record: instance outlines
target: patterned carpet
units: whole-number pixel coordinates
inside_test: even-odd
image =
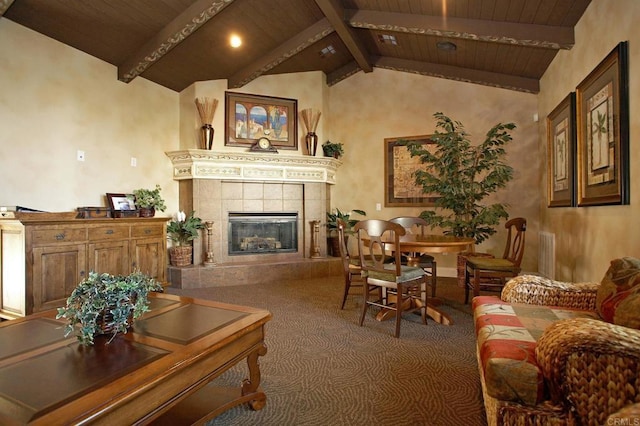
[[[449,425],[481,426],[486,424],[475,355],[473,325],[468,307],[461,304],[462,294],[452,280],[442,279],[439,283],[438,294],[446,301],[442,309],[451,315],[455,325],[445,327],[430,320],[426,327],[422,324],[418,315],[409,315],[402,321],[400,340],[393,337],[393,321],[377,322],[370,310],[363,327],[357,326],[362,298],[357,293],[349,297],[344,310],[339,309],[343,285],[342,276],[327,279],[183,290],[169,289],[172,293],[268,309],[274,317],[266,326],[267,354],[261,358],[262,386],[267,396],[266,406],[261,411],[254,411],[244,405],[231,409],[210,422],[209,426],[220,425]],[[216,380],[218,384],[237,385],[246,377],[246,365],[243,361]]]

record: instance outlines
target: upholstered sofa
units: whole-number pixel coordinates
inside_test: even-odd
[[[640,260],[631,257],[613,260],[601,283],[571,283],[555,281],[532,275],[518,276],[507,283],[500,296],[477,296],[472,303],[477,341],[477,353],[488,425],[606,425],[609,417],[622,419],[620,424],[640,424],[640,419],[624,419],[625,413],[639,413],[638,405],[634,410],[633,404],[640,402]]]

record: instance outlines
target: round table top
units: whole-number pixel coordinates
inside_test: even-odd
[[[458,237],[448,235],[426,234],[428,235],[412,234],[407,234],[400,237],[400,251],[412,251],[424,253],[453,253],[467,250],[473,251],[475,243],[474,238]]]

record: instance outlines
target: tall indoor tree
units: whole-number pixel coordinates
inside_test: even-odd
[[[416,184],[421,186],[424,194],[437,194],[434,210],[423,211],[420,215],[433,227],[443,228],[445,234],[474,238],[477,245],[496,232],[495,228],[502,218],[507,219],[508,215],[505,204],[501,203],[488,204],[483,202],[485,198],[503,188],[513,177],[513,168],[504,162],[506,144],[512,140],[510,133],[516,126],[512,123],[498,123],[489,130],[484,141],[479,145],[473,145],[462,124],[439,112],[434,114],[437,121],[435,133],[429,138],[435,143],[435,150],[432,144],[426,145],[409,141],[407,145],[412,157],[419,157],[424,168],[415,172]]]

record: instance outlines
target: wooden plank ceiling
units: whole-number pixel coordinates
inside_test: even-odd
[[[372,72],[376,67],[534,93],[539,91],[539,80],[559,50],[572,48],[574,41],[574,27],[591,0],[90,0],[0,0],[0,16],[117,66],[119,80],[129,82],[140,76],[179,92],[197,81],[227,79],[229,88],[238,88],[263,75],[322,70],[326,75],[328,84],[332,85],[358,72]],[[229,45],[230,34],[238,34],[244,42],[238,49]]]

